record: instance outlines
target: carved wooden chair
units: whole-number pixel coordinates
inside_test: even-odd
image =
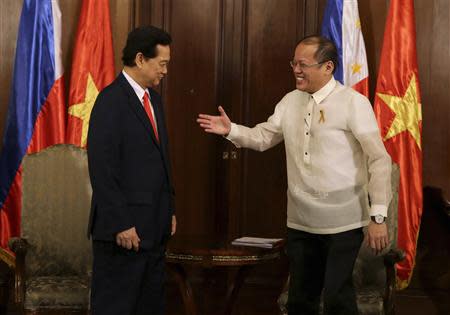
[[[376,256],[363,244],[358,255],[353,272],[354,283],[357,296],[357,302],[360,315],[391,315],[395,314],[395,303],[394,305],[396,276],[394,264],[404,259],[404,252],[397,248],[397,218],[398,198],[399,170],[398,166],[394,164],[392,168],[392,181],[393,197],[388,210],[388,218],[387,222],[390,239],[390,244],[383,254]],[[288,279],[278,300],[281,315],[287,315],[288,313],[286,308],[288,295]]]
[[[20,314],[30,313],[35,314],[42,310],[84,310],[88,309],[89,293],[89,279],[91,264],[91,252],[86,230],[90,205],[91,189],[87,167],[87,151],[68,145],[57,145],[35,154],[26,156],[23,162],[23,193],[22,202],[21,237],[11,239],[8,246],[16,254],[12,262],[0,258],[0,265],[10,267],[10,288],[9,293],[10,305]]]

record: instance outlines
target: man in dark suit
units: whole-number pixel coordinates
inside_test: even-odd
[[[93,315],[156,315],[163,314],[164,289],[164,255],[166,242],[176,229],[173,198],[174,194],[171,181],[167,134],[161,97],[151,88],[158,85],[167,72],[167,68],[170,58],[171,35],[162,30],[151,26],[134,29],[128,36],[122,59],[124,66],[123,70],[111,85],[102,90],[98,96],[91,114],[88,137],[88,151],[89,171],[93,192],[89,226],[89,232],[93,241],[93,267],[91,297],[91,311]]]

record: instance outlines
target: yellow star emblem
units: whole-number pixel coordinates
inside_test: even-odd
[[[81,146],[85,148],[87,141],[87,137],[90,117],[92,109],[99,92],[96,86],[90,73],[88,73],[86,92],[84,102],[77,104],[71,105],[68,110],[69,114],[79,118],[82,120],[82,125]]]
[[[396,96],[378,93],[377,94],[391,110],[395,113],[395,117],[384,139],[384,141],[393,137],[404,131],[408,131],[415,141],[421,150],[421,136],[419,126],[419,124],[422,119],[421,105],[418,99],[418,90],[415,75],[413,74],[408,87],[403,97]]]
[[[357,19],[355,24],[357,25],[355,25],[357,29],[361,29],[361,23],[360,19]]]
[[[352,70],[352,74],[360,73],[361,69],[362,69],[362,65],[357,63],[355,63],[351,65]]]

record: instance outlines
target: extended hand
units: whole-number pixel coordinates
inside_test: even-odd
[[[131,250],[129,249],[133,249],[138,252],[139,248],[140,239],[138,236],[135,227],[133,227],[129,229],[121,232],[116,235],[116,241],[117,245],[125,248]]]
[[[171,236],[173,236],[176,232],[177,224],[176,217],[174,214],[172,217],[171,232]]]
[[[366,239],[366,245],[370,247],[373,251],[375,254],[379,254],[388,244],[389,239],[388,238],[387,226],[386,223],[381,224],[377,224],[373,222],[370,222],[368,226],[367,234]]]
[[[231,129],[231,122],[221,105],[218,109],[220,113],[220,116],[215,116],[203,114],[199,114],[197,121],[201,127],[206,131],[204,132],[212,133],[225,136],[228,135]]]

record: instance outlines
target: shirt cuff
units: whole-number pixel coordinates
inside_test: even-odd
[[[385,217],[387,217],[387,206],[383,205],[378,205],[374,204],[370,207],[369,211],[369,215],[372,216],[378,215],[380,214],[384,216]]]
[[[237,124],[233,123],[231,123],[231,126],[229,134],[227,136],[223,136],[228,140],[230,141],[238,148],[240,148],[240,145],[234,140],[238,137],[239,133],[238,129]]]

